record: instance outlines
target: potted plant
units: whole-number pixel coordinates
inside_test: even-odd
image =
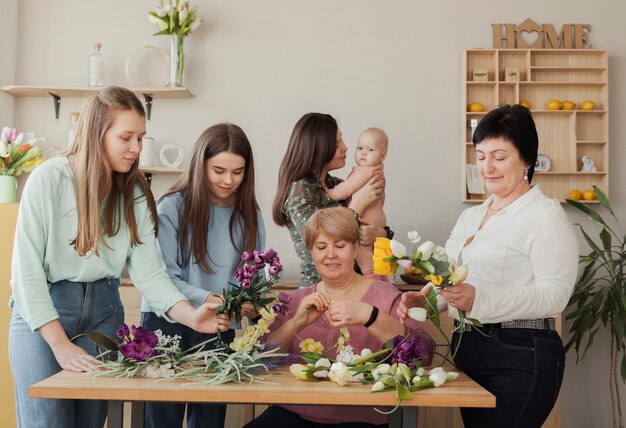
[[[574,346],[577,356],[577,362],[582,361],[587,355],[600,328],[610,328],[610,390],[613,420],[613,427],[624,428],[621,406],[618,371],[622,380],[626,383],[626,359],[625,350],[626,328],[626,282],[625,278],[626,258],[626,237],[608,199],[600,189],[594,186],[594,192],[601,206],[614,218],[610,226],[592,206],[578,201],[567,199],[566,202],[580,211],[593,222],[602,228],[595,240],[578,224],[582,234],[590,249],[588,254],[580,256],[580,264],[584,265],[583,273],[576,283],[569,304],[573,311],[565,318],[571,321],[570,331],[572,335],[566,346],[566,351]]]

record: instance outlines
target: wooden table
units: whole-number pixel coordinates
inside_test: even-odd
[[[123,401],[132,401],[131,427],[143,427],[143,403],[148,401],[224,403],[233,404],[292,404],[327,405],[396,406],[397,400],[393,392],[371,393],[370,386],[355,383],[345,387],[329,382],[304,382],[294,377],[285,369],[264,378],[267,383],[240,384],[232,383],[215,386],[192,385],[187,381],[158,380],[142,378],[130,378],[92,377],[88,374],[63,371],[30,387],[29,396],[35,398],[82,399],[109,400],[108,428],[122,427]],[[462,373],[456,380],[441,387],[414,392],[414,398],[402,401],[402,408],[390,415],[390,427],[416,428],[417,424],[417,410],[419,406],[440,407],[495,407],[495,397]]]

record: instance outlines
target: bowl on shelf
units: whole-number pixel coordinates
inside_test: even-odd
[[[420,275],[416,275],[410,274],[409,275],[401,274],[400,276],[402,280],[408,284],[419,285],[424,285],[428,283],[430,281],[425,280],[421,274]]]

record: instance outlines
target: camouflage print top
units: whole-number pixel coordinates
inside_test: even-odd
[[[321,184],[307,179],[302,179],[293,183],[290,188],[285,202],[283,205],[283,210],[287,218],[287,226],[297,254],[301,261],[301,276],[300,287],[305,287],[313,285],[321,281],[313,263],[311,255],[304,242],[304,229],[310,217],[319,209],[329,207],[338,206],[339,203],[329,198]],[[341,180],[330,177],[329,187],[333,187]]]

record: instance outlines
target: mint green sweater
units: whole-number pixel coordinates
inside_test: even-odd
[[[154,227],[145,196],[137,189],[136,193],[135,216],[141,245],[131,247],[129,229],[122,214],[120,231],[114,236],[104,237],[110,249],[101,244],[99,248],[100,256],[89,253],[84,257],[79,256],[70,243],[76,235],[77,227],[76,196],[72,172],[66,157],[57,157],[48,160],[33,171],[26,184],[21,200],[15,234],[12,264],[12,276],[11,283],[13,294],[9,304],[14,304],[21,316],[34,331],[46,323],[59,318],[48,291],[48,284],[64,280],[76,282],[91,282],[105,278],[119,278],[125,265],[134,284],[147,300],[155,313],[162,316],[177,302],[186,299],[172,283],[157,249],[154,233]]]

